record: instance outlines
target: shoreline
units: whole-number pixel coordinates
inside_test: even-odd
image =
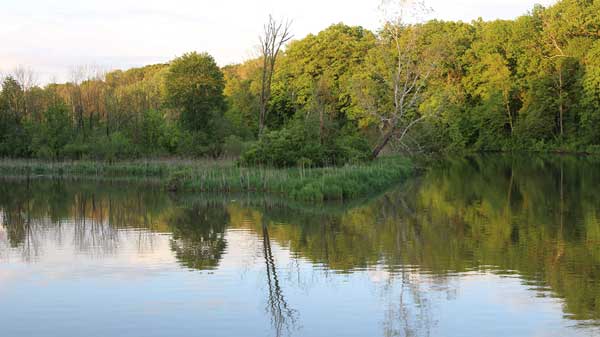
[[[232,161],[209,161],[167,160],[117,162],[113,163],[89,161],[57,162],[46,162],[34,160],[0,160],[0,176],[30,179],[56,178],[63,179],[90,179],[136,181],[149,181],[172,192],[262,193],[275,195],[299,201],[315,202],[332,201],[348,201],[383,191],[402,182],[417,171],[413,161],[404,157],[384,157],[373,162],[335,167],[311,168],[303,167],[285,168],[281,169],[262,167],[239,167]]]

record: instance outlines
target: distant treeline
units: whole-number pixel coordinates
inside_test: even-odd
[[[563,0],[548,8],[537,6],[529,13],[513,20],[475,21],[470,23],[434,21],[410,25],[401,24],[394,30],[388,29],[391,21],[378,32],[337,23],[315,35],[292,41],[278,56],[270,87],[263,131],[259,126],[265,63],[263,57],[220,68],[209,54],[189,53],[168,63],[106,73],[81,72],[68,83],[33,86],[26,71],[4,77],[0,99],[0,156],[57,159],[109,159],[166,156],[200,157],[239,156],[247,163],[266,163],[278,166],[334,164],[369,159],[378,144],[384,144],[387,151],[482,151],[515,150],[600,152],[600,0]],[[398,109],[398,97],[412,89],[402,115],[388,113]],[[406,130],[411,121],[418,121],[403,139],[393,132]],[[389,135],[390,142],[381,142],[380,134]],[[399,37],[389,35],[390,31],[400,32]]]

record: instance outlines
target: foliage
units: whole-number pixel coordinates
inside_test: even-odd
[[[211,128],[212,120],[223,112],[224,104],[223,90],[224,82],[223,74],[211,56],[207,54],[188,53],[172,61],[165,79],[166,93],[166,100],[171,107],[181,110],[181,124],[186,130],[208,132]]]
[[[259,69],[258,60],[251,60],[242,64],[226,66],[223,70],[225,77],[225,83],[224,93],[226,97],[227,107],[225,114],[226,118],[230,121],[234,133],[239,137],[246,140],[254,138],[258,133],[258,118],[260,107],[259,97],[260,93],[259,80]]]
[[[45,112],[43,122],[38,125],[30,125],[29,131],[32,136],[32,148],[37,149],[36,156],[45,159],[60,159],[63,157],[65,148],[72,138],[72,127],[67,106],[62,103],[58,103],[50,107]]]
[[[339,167],[314,168],[303,166],[294,168],[278,169],[263,167],[245,167],[229,166],[207,167],[199,170],[192,167],[173,170],[167,181],[168,188],[175,190],[213,192],[264,192],[281,195],[292,199],[304,201],[345,200],[353,199],[384,190],[395,183],[399,183],[408,177],[414,170],[412,163],[408,159],[396,157],[390,157],[367,164],[350,164]]]
[[[180,125],[189,132],[185,139],[185,152],[194,156],[210,155],[217,158],[221,151],[220,147],[224,137],[225,124],[223,115],[225,108],[225,102],[223,91],[225,86],[224,75],[211,56],[207,54],[188,53],[172,61],[165,79],[166,93],[166,102],[172,107],[180,110]]]
[[[241,156],[241,163],[247,166],[257,165],[279,167],[308,166],[318,166],[316,167],[341,165],[354,162],[363,161],[368,157],[370,149],[365,139],[357,135],[342,131],[331,134],[326,138],[321,138],[319,134],[319,128],[315,127],[316,121],[300,119],[295,121],[282,129],[266,133]]]
[[[26,176],[75,177],[106,179],[142,179],[151,178],[167,189],[175,191],[218,192],[230,193],[239,192],[264,192],[302,201],[349,200],[386,190],[391,186],[404,180],[415,171],[411,160],[399,157],[390,157],[366,164],[350,164],[338,167],[315,168],[304,166],[294,168],[280,169],[261,167],[241,167],[230,161],[117,161],[112,163],[92,161],[56,162],[42,161],[0,160],[0,175],[9,176]],[[115,158],[119,158],[119,152],[110,154]]]
[[[537,5],[528,13],[513,20],[475,21],[468,23],[433,20],[412,25],[393,19],[376,32],[340,23],[291,42],[267,63],[277,61],[277,67],[268,69],[270,83],[267,96],[263,91],[264,60],[259,58],[219,68],[213,58],[205,53],[188,53],[167,63],[105,73],[85,68],[67,83],[51,83],[42,88],[31,84],[22,73],[4,78],[0,92],[0,157],[23,158],[116,160],[120,158],[241,156],[242,163],[284,167],[338,165],[363,159],[367,143],[373,154],[400,152],[547,151],[595,152],[600,145],[600,18],[598,1],[561,0],[549,7]]]

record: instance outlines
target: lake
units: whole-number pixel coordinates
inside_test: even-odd
[[[172,194],[142,183],[3,178],[0,186],[0,336],[447,336],[600,336],[600,160],[582,157],[489,155],[448,160],[380,195],[347,203],[315,205],[291,202],[271,196]]]

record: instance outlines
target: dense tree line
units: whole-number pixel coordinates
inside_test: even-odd
[[[242,161],[286,166],[299,164],[322,165],[365,159],[379,155],[380,151],[444,151],[553,150],[599,152],[600,145],[600,2],[589,0],[563,0],[548,8],[536,6],[527,14],[512,20],[460,22],[432,21],[410,25],[390,20],[378,33],[338,23],[314,35],[290,42],[274,59],[262,57],[219,69],[210,55],[191,53],[164,64],[97,75],[84,72],[68,83],[34,87],[22,71],[3,79],[0,97],[0,156],[16,157],[113,159],[146,156],[242,156]],[[270,73],[265,76],[265,63]]]
[[[14,157],[34,157],[50,159],[72,158],[109,159],[107,160],[144,156],[177,155],[188,156],[217,155],[214,144],[222,143],[225,100],[223,93],[224,81],[222,73],[212,57],[206,54],[188,53],[167,64],[155,65],[124,71],[115,71],[99,76],[89,71],[82,71],[82,79],[63,84],[49,84],[43,88],[26,86],[12,76],[7,76],[3,81],[0,103],[0,155]]]

